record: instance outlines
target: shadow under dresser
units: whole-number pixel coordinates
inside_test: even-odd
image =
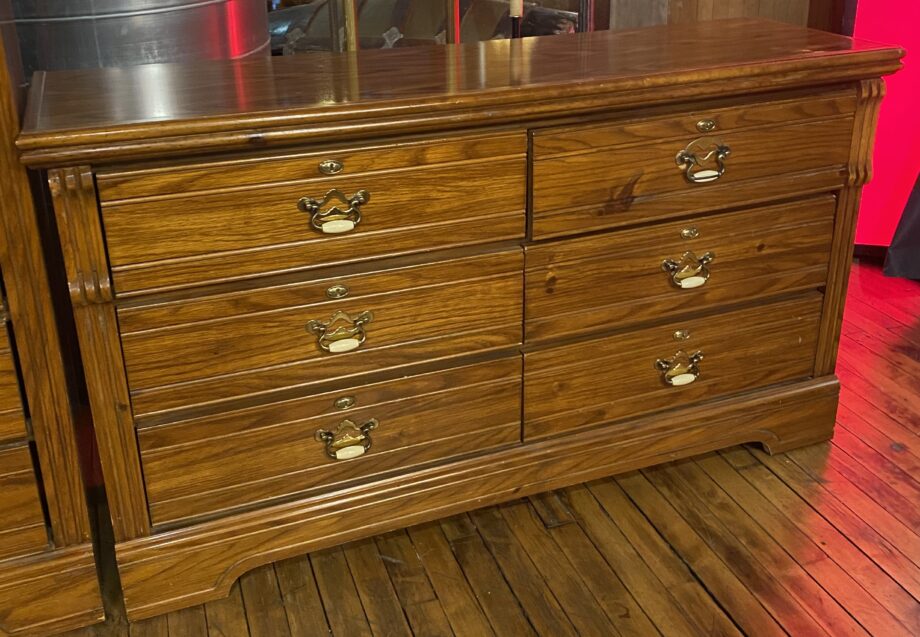
[[[491,503],[743,442],[760,442],[773,452],[828,439],[833,430],[838,388],[834,366],[860,188],[869,178],[873,133],[885,75],[899,69],[902,50],[770,22],[731,20],[690,25],[417,49],[40,74],[19,145],[25,165],[46,171],[63,251],[116,539],[116,552],[129,618],[139,619],[226,595],[237,576],[263,563]]]

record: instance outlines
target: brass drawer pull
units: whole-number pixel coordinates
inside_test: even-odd
[[[349,419],[344,420],[332,431],[320,429],[315,432],[314,436],[317,441],[324,443],[324,450],[327,456],[335,460],[345,460],[359,457],[371,449],[372,443],[370,431],[376,428],[379,424],[378,420],[372,418],[360,425]]]
[[[355,350],[365,342],[367,336],[365,326],[374,320],[372,312],[366,311],[353,318],[346,312],[338,311],[327,321],[310,320],[306,325],[306,329],[317,337],[318,345],[322,351],[333,353],[343,353]],[[345,324],[336,327],[337,322]]]
[[[704,285],[709,279],[711,274],[708,266],[714,260],[715,256],[713,252],[707,252],[698,258],[691,250],[684,253],[680,261],[669,259],[664,260],[661,265],[662,270],[670,274],[673,285],[682,289],[693,289]]]
[[[703,353],[698,351],[690,355],[681,349],[673,357],[666,359],[658,359],[655,363],[655,368],[661,372],[663,382],[670,386],[681,386],[690,384],[697,380],[700,374],[699,364],[703,358]]]
[[[349,198],[336,188],[327,192],[322,201],[307,197],[301,198],[298,203],[298,208],[302,211],[310,214],[312,227],[325,234],[340,234],[351,232],[360,223],[362,218],[360,208],[370,200],[370,192],[361,189]],[[323,209],[332,201],[338,201],[342,204],[347,204],[348,208],[342,209],[336,204],[327,210]]]
[[[677,166],[683,168],[686,179],[692,183],[709,183],[717,180],[723,176],[726,168],[725,163],[731,152],[729,146],[714,140],[703,138],[691,142],[686,148],[677,153],[675,160]],[[715,158],[716,169],[702,168],[704,164]]]

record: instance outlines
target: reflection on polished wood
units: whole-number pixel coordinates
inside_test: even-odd
[[[737,88],[774,89],[801,80],[796,74],[806,69],[817,82],[825,72],[836,80],[885,74],[898,68],[901,50],[777,23],[736,19],[684,25],[424,48],[369,51],[342,55],[324,53],[231,62],[206,62],[36,74],[20,145],[28,164],[164,154],[170,150],[252,148],[304,139],[334,139],[394,131],[435,130],[487,122],[522,121],[542,116],[550,109],[585,112],[643,98],[652,101],[712,92],[719,81],[733,80]]]

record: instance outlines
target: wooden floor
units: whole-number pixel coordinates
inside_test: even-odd
[[[271,565],[243,575],[227,599],[128,626],[117,610],[105,625],[84,631],[80,635],[184,636],[419,635],[664,635],[682,637],[690,635],[920,635],[920,288],[920,284],[884,278],[876,267],[857,265],[851,281],[838,370],[843,386],[837,431],[833,442],[770,457],[753,448],[736,448],[479,511]]]

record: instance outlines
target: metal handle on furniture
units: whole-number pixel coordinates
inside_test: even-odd
[[[360,425],[349,419],[344,419],[333,431],[320,429],[315,432],[314,436],[317,441],[324,443],[324,450],[327,456],[336,460],[345,460],[355,458],[369,451],[372,445],[370,431],[376,428],[379,424],[378,420],[372,418]]]
[[[691,142],[685,149],[678,152],[675,158],[676,165],[684,170],[685,177],[689,182],[698,184],[716,181],[724,175],[726,167],[725,163],[731,152],[730,147],[718,141],[711,141],[704,138]],[[706,163],[715,158],[716,169],[701,167]]]
[[[323,352],[342,353],[352,351],[356,349],[365,342],[367,336],[365,326],[373,321],[373,312],[366,311],[353,318],[346,312],[338,311],[327,321],[310,320],[306,325],[306,329],[317,337],[318,345]],[[343,323],[342,325],[336,326],[337,323]]]
[[[327,192],[321,201],[305,196],[298,201],[298,208],[302,211],[310,214],[310,223],[313,228],[325,234],[340,234],[351,232],[362,220],[361,207],[370,200],[370,193],[365,190],[360,190],[350,197],[346,197],[340,190],[334,189]],[[337,201],[348,207],[344,209],[337,204],[328,209],[323,209],[332,201]]]
[[[663,382],[670,386],[681,386],[690,384],[697,380],[700,374],[699,364],[703,358],[703,353],[698,351],[690,354],[680,349],[673,357],[665,359],[658,359],[655,363],[655,368],[661,372]]]
[[[702,286],[709,280],[711,273],[708,266],[714,260],[715,256],[713,252],[707,252],[698,257],[691,251],[686,251],[679,261],[667,259],[662,262],[661,266],[662,270],[670,274],[673,285],[682,289],[692,289]]]

